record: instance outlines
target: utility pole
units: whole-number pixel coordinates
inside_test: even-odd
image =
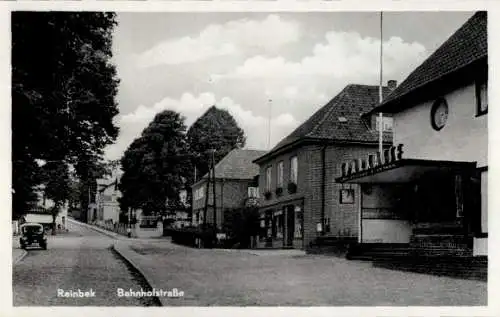
[[[383,12],[380,12],[380,68],[379,91],[379,104],[381,104],[383,100],[383,45]],[[379,151],[382,156],[383,150],[383,116],[382,112],[379,112],[379,117],[378,115],[379,123]]]
[[[268,100],[269,113],[268,114],[268,138],[267,147],[269,151],[271,148],[271,127],[272,109],[272,100],[270,97]]]
[[[211,167],[212,177],[213,184],[212,182],[213,190],[213,220],[216,232],[217,230],[217,219],[216,200],[216,185],[215,166],[215,149],[212,150],[211,164],[212,168]]]

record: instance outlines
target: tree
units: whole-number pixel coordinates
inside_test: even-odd
[[[56,230],[56,219],[62,207],[64,207],[65,203],[69,198],[71,194],[71,182],[69,172],[67,166],[64,164],[49,162],[42,167],[45,173],[44,192],[45,196],[53,201],[55,205],[51,208],[50,212],[52,216],[52,234],[55,234]]]
[[[202,176],[208,172],[209,168],[210,157],[209,150],[215,149],[215,162],[216,164],[233,149],[245,147],[246,138],[243,130],[238,125],[236,121],[229,112],[212,106],[201,117],[196,120],[187,132],[187,137],[190,150],[192,154],[192,164],[196,166],[198,178]],[[194,178],[194,171],[190,170],[188,176],[188,183],[192,185]]]
[[[116,23],[114,13],[81,12],[13,12],[12,17],[12,128],[13,182],[15,195],[14,213],[22,213],[26,207],[26,201],[37,182],[35,175],[37,167],[34,163],[36,159],[58,162],[67,166],[74,166],[78,176],[86,188],[93,182],[90,178],[102,157],[104,147],[114,141],[118,134],[118,129],[113,123],[113,119],[118,113],[115,98],[119,81],[116,77],[116,69],[110,62],[112,55],[111,47],[112,33]]]
[[[148,127],[144,129],[140,137],[134,140],[122,157],[121,162],[123,173],[119,186],[122,196],[120,203],[122,210],[133,209],[142,209],[145,214],[149,214],[154,211],[164,211],[166,200],[179,201],[179,192],[183,185],[183,177],[190,165],[185,161],[189,157],[186,141],[186,128],[183,117],[176,112],[167,110],[157,114]]]
[[[225,231],[229,234],[230,239],[232,239],[239,248],[247,248],[251,247],[251,241],[252,237],[257,236],[260,230],[259,219],[259,208],[255,206],[247,206],[239,208],[224,210],[224,222],[223,226]]]

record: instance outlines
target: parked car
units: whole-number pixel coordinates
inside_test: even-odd
[[[44,250],[48,249],[47,248],[47,239],[45,235],[45,231],[43,225],[38,223],[25,223],[20,226],[20,235],[21,233],[20,241],[21,249],[25,249],[29,246],[37,245]]]

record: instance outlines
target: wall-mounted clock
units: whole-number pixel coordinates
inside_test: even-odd
[[[443,98],[438,98],[434,103],[431,109],[431,124],[434,129],[438,131],[442,129],[446,124],[448,118],[449,108],[448,110],[448,105],[445,99]]]

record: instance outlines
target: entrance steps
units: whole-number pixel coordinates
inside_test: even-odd
[[[401,257],[405,257],[409,256],[410,252],[410,248],[409,244],[401,244],[395,243],[391,244],[387,243],[375,243],[371,244],[361,244],[351,245],[346,255],[346,259],[356,260],[360,260],[371,261],[375,259],[391,259]]]
[[[373,260],[373,265],[377,267],[395,270],[452,277],[466,279],[470,279],[483,281],[487,281],[488,265],[488,261],[487,257],[468,257],[446,256],[420,257],[422,256],[411,256],[409,257],[397,257],[390,259],[379,259],[377,258]]]
[[[418,273],[484,281],[487,281],[488,264],[488,260],[486,256],[482,257],[448,255],[430,252],[426,253],[416,252],[410,244],[362,244],[351,246],[346,256],[347,259],[352,260],[371,261],[375,267]]]

